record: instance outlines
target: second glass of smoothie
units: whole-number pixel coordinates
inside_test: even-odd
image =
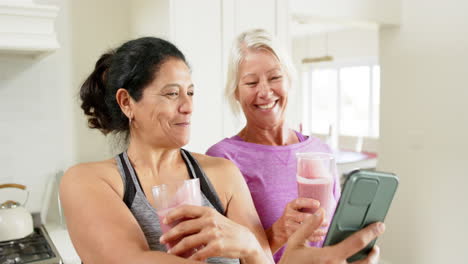
[[[297,163],[297,180],[299,197],[311,198],[320,202],[320,207],[324,209],[326,213],[326,219],[329,221],[334,209],[333,192],[333,182],[335,178],[336,168],[335,158],[332,154],[317,152],[310,152],[306,153],[296,153]],[[315,213],[315,210],[303,210],[310,213]]]

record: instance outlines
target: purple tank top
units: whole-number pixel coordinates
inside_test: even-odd
[[[296,178],[296,159],[295,154],[299,152],[324,152],[331,153],[329,146],[317,138],[313,137],[307,137],[296,131],[300,143],[283,146],[274,146],[264,145],[246,142],[237,135],[230,138],[226,138],[209,148],[206,154],[212,156],[225,158],[230,160],[239,168],[247,183],[264,229],[268,229],[276,220],[280,218],[287,204],[298,197]],[[334,179],[333,196],[335,199],[335,207],[340,195],[340,188],[338,176]],[[278,262],[285,248],[281,248],[274,256],[275,262]],[[310,244],[313,246],[321,247],[323,242]]]

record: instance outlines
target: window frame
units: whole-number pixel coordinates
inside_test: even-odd
[[[379,67],[379,77],[381,72],[379,62],[376,57],[360,57],[362,58],[344,59],[336,60],[327,62],[311,63],[304,65],[301,75],[302,85],[301,89],[302,95],[302,118],[301,122],[306,133],[314,133],[309,120],[312,115],[312,103],[310,99],[313,94],[313,89],[311,88],[313,75],[313,70],[328,69],[336,70],[336,84],[337,88],[335,102],[336,100],[336,115],[334,120],[336,133],[332,132],[332,136],[349,136],[351,135],[341,134],[341,115],[342,105],[341,101],[342,89],[340,80],[341,76],[341,69],[349,67],[368,67],[370,71],[369,78],[369,94],[368,107],[369,111],[368,116],[369,121],[367,135],[361,135],[361,137],[366,137],[378,139],[380,136],[380,129],[373,131],[375,126],[380,125],[375,123],[374,117],[381,109],[375,109],[374,104],[374,67]],[[379,80],[379,87],[381,82]],[[331,132],[329,130],[327,134]]]

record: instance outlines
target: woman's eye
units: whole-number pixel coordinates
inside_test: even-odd
[[[271,80],[278,80],[282,78],[282,76],[275,76],[271,77]]]
[[[247,83],[246,84],[246,85],[250,86],[254,86],[258,83],[256,82],[249,82]]]
[[[194,92],[193,91],[189,91],[187,94],[190,96],[194,96]]]
[[[166,93],[166,97],[167,96],[171,97],[178,96],[178,93],[176,92],[169,92],[171,93]]]

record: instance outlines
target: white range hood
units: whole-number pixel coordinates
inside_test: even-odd
[[[57,6],[35,4],[32,0],[0,0],[0,53],[7,54],[30,54],[34,55],[52,51],[58,49],[59,45],[57,41],[54,22],[57,16],[59,10]]]

